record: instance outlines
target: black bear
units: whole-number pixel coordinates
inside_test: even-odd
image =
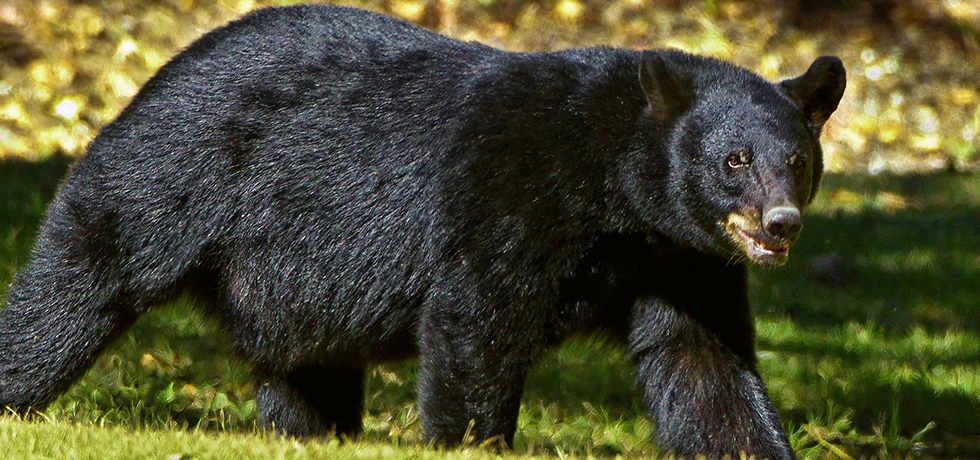
[[[526,372],[540,355],[572,334],[602,331],[627,346],[661,446],[680,454],[739,455],[784,459],[794,456],[756,371],[744,260],[772,267],[783,263],[801,228],[800,210],[812,200],[822,172],[819,133],[843,94],[846,73],[837,57],[819,57],[802,76],[775,84],[734,65],[678,52],[596,48],[537,53],[514,53],[450,39],[379,14],[343,7],[300,6],[257,11],[198,40],[157,72],[116,120],[104,128],[75,166],[46,214],[31,260],[15,278],[0,314],[0,404],[19,412],[43,408],[86,370],[101,351],[146,311],[185,292],[195,296],[222,322],[241,356],[253,365],[261,421],[294,436],[360,432],[365,368],[376,363],[420,356],[419,403],[426,438],[445,444],[459,443],[469,428],[476,439],[512,442]]]

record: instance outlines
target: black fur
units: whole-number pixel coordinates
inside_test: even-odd
[[[31,260],[17,276],[0,313],[0,403],[21,412],[42,408],[84,372],[103,349],[147,310],[189,290],[222,319],[240,354],[254,365],[262,421],[290,434],[359,433],[365,367],[420,354],[419,396],[425,435],[447,444],[460,442],[472,419],[475,439],[512,441],[526,371],[543,351],[575,333],[603,330],[628,344],[661,444],[681,454],[748,454],[783,459],[793,456],[754,366],[753,327],[746,295],[746,269],[735,258],[778,266],[796,235],[767,235],[759,222],[764,211],[775,206],[796,210],[810,202],[820,177],[819,130],[844,90],[844,70],[837,58],[821,58],[806,75],[777,86],[730,64],[676,52],[601,48],[525,54],[458,42],[384,16],[348,8],[303,6],[259,11],[203,37],[159,71],[121,114],[94,140],[49,209]]]

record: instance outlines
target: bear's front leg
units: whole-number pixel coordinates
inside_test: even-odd
[[[661,287],[657,293],[642,297],[635,305],[631,319],[630,346],[636,365],[638,382],[656,427],[659,444],[665,449],[686,457],[703,455],[713,458],[738,457],[743,453],[758,459],[793,459],[794,455],[755,367],[754,331],[745,289],[745,267],[724,265],[724,261],[686,260],[656,285]]]
[[[457,445],[464,442],[479,444],[489,441],[492,447],[511,446],[516,428],[520,402],[527,371],[536,355],[534,344],[538,320],[511,310],[500,311],[489,305],[470,302],[455,302],[447,292],[422,315],[419,332],[420,366],[418,386],[420,413],[426,439],[444,445]]]

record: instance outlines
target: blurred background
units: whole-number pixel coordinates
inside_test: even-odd
[[[751,269],[752,298],[757,314],[760,369],[796,450],[802,457],[980,458],[980,166],[980,2],[969,0],[369,0],[341,2],[391,14],[454,37],[522,51],[603,45],[633,48],[675,48],[732,61],[773,80],[799,76],[818,55],[839,55],[848,70],[848,88],[823,137],[828,175],[788,265],[776,270]],[[255,8],[295,3],[281,0],[0,0],[0,295],[28,256],[45,209],[72,162],[161,65],[200,35]],[[135,427],[255,430],[254,389],[245,366],[231,358],[224,336],[184,303],[148,314],[101,359],[90,373],[47,410],[49,419]],[[518,451],[549,455],[645,455],[655,451],[641,402],[632,390],[632,371],[622,351],[596,340],[577,341],[550,355],[530,376],[516,442]],[[368,381],[366,439],[380,442],[421,441],[414,401],[414,363],[375,368]]]
[[[980,4],[969,0],[365,0],[339,2],[385,12],[463,40],[475,40],[505,49],[528,51],[600,45],[634,48],[669,47],[730,60],[772,79],[798,75],[817,56],[830,53],[843,59],[850,75],[841,109],[826,128],[827,167],[831,172],[919,172],[945,169],[974,170],[980,162]],[[0,157],[45,158],[53,154],[80,155],[99,128],[114,118],[147,78],[176,52],[207,31],[258,7],[296,3],[291,0],[151,0],[136,2],[118,0],[0,0]]]

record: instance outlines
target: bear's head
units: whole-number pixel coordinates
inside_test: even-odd
[[[801,210],[812,201],[819,185],[823,165],[819,137],[824,124],[837,107],[846,85],[844,67],[837,57],[819,57],[802,76],[774,84],[744,69],[719,61],[678,52],[647,52],[640,55],[639,86],[647,100],[628,159],[624,165],[625,185],[632,207],[644,222],[677,242],[734,259],[746,258],[765,267],[782,266],[802,227]]]

